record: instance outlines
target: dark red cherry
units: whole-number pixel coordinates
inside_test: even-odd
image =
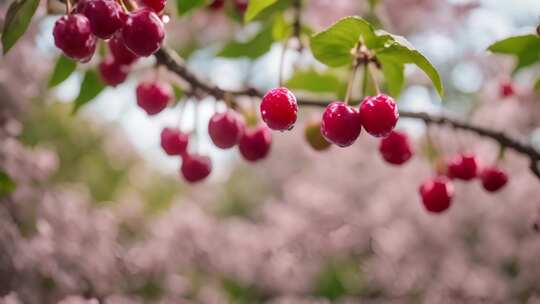
[[[272,139],[271,132],[269,128],[265,125],[259,125],[258,127],[251,129],[246,129],[243,134],[239,142],[239,150],[244,159],[253,162],[257,161],[261,159],[265,158],[270,150]]]
[[[122,37],[126,47],[138,56],[145,57],[149,56],[158,51],[161,46],[165,36],[164,26],[158,15],[150,9],[144,8],[129,14],[126,22],[121,31]]]
[[[120,64],[126,65],[130,65],[135,62],[138,58],[138,56],[128,49],[125,45],[120,35],[116,35],[110,39],[108,43],[110,51],[116,62]]]
[[[336,101],[329,104],[324,111],[321,124],[321,132],[325,139],[332,143],[342,147],[350,146],[358,137],[361,131],[361,120],[359,112],[354,108],[342,102]]]
[[[307,123],[306,125],[304,134],[307,142],[314,150],[320,151],[328,149],[332,144],[326,140],[321,133],[321,122],[317,120],[314,120]]]
[[[147,7],[151,8],[155,13],[160,14],[164,9],[166,4],[166,0],[141,0],[142,4]]]
[[[420,186],[419,190],[422,200],[424,206],[427,211],[434,213],[440,213],[446,210],[450,207],[453,196],[454,190],[452,182],[444,176],[438,176],[440,177],[431,178],[426,181]]]
[[[362,122],[362,125],[367,132],[373,136],[378,137],[385,137],[391,132],[397,123],[399,116],[397,105],[392,97],[382,94],[375,96],[369,96],[364,99],[360,107],[360,114]]]
[[[219,10],[223,8],[225,3],[225,0],[213,0],[208,6],[208,8],[215,11]]]
[[[94,35],[102,39],[108,39],[122,27],[126,18],[126,15],[119,3],[113,0],[85,0],[82,6],[78,6],[78,12],[84,14],[90,22],[91,29]]]
[[[272,89],[265,94],[260,105],[260,110],[262,118],[270,129],[282,131],[290,130],[296,121],[298,108],[296,99],[293,93],[286,88],[282,87]]]
[[[183,158],[181,168],[181,172],[185,180],[190,183],[195,183],[201,181],[207,177],[211,174],[212,166],[211,161],[209,157],[195,154],[186,154]]]
[[[87,17],[81,14],[70,14],[72,15],[61,16],[56,22],[53,31],[54,40],[57,47],[62,50],[67,57],[77,60],[85,62],[90,60],[94,53],[96,48],[96,38],[92,33],[89,21]]]
[[[127,77],[129,70],[128,66],[121,65],[116,62],[112,57],[106,57],[104,61],[99,64],[98,68],[101,78],[106,84],[114,87],[123,82],[124,82]]]
[[[480,178],[484,189],[489,192],[494,192],[498,191],[506,185],[508,181],[508,177],[507,173],[503,170],[495,166],[490,166],[483,169],[480,174]]]
[[[226,112],[214,114],[209,121],[208,128],[209,135],[213,143],[218,147],[223,149],[227,149],[232,147],[238,143],[242,135],[245,128],[245,121],[243,117],[233,110],[227,110]]]
[[[447,172],[449,177],[464,180],[470,180],[474,179],[477,175],[478,167],[478,162],[475,155],[471,154],[460,154],[451,159],[449,163]]]
[[[185,155],[189,141],[189,134],[183,133],[179,129],[166,127],[162,131],[160,135],[160,140],[161,146],[165,152],[169,155]]]
[[[234,5],[237,10],[241,13],[244,13],[247,9],[248,4],[248,0],[234,0]]]
[[[513,87],[512,83],[508,82],[504,82],[500,83],[500,96],[504,98],[513,96],[515,93],[514,87]]]
[[[399,165],[403,164],[409,160],[412,156],[414,152],[413,148],[406,133],[397,131],[392,131],[388,136],[380,140],[379,150],[384,160],[390,164]]]
[[[165,109],[167,105],[172,98],[173,94],[172,89],[169,84],[165,83],[151,82],[143,82],[138,85],[136,89],[137,103],[147,114],[152,115],[156,114],[160,112]]]

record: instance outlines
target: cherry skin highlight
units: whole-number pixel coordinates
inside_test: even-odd
[[[196,183],[208,177],[211,172],[212,168],[211,161],[209,157],[195,154],[186,154],[183,158],[181,168],[181,173],[186,181],[190,183]]]
[[[245,128],[245,122],[243,117],[233,110],[227,110],[226,112],[214,114],[209,121],[208,128],[209,135],[213,143],[218,147],[222,149],[227,149],[233,147],[239,142]]]
[[[169,155],[178,155],[182,156],[186,153],[189,141],[189,134],[181,132],[179,129],[166,127],[162,131],[160,135],[160,143],[163,150]]]
[[[79,7],[78,5],[78,11],[86,16],[89,20],[91,29],[94,35],[102,39],[109,39],[123,26],[126,16],[120,4],[113,0],[87,0]]]
[[[422,202],[426,210],[433,213],[440,213],[446,210],[450,207],[453,196],[454,190],[453,185],[449,179],[443,176],[438,176],[440,177],[431,178],[426,181],[420,186],[419,190],[422,200]]]
[[[99,64],[98,68],[101,78],[106,84],[114,87],[123,82],[124,82],[127,77],[129,71],[129,67],[122,65],[118,64],[112,57],[106,57],[104,61]]]
[[[116,35],[110,39],[108,43],[109,49],[116,62],[123,65],[130,65],[135,62],[138,58],[138,56],[128,49],[125,45],[120,35]]]
[[[321,132],[325,139],[332,143],[341,147],[346,147],[351,145],[358,137],[361,131],[361,120],[359,112],[354,108],[340,101],[336,101],[329,104],[324,111],[321,124]]]
[[[478,170],[478,162],[476,156],[472,154],[461,154],[456,156],[449,162],[448,167],[448,175],[450,178],[454,178],[463,180],[468,181],[473,179],[477,176]]]
[[[307,123],[306,125],[304,134],[307,142],[314,150],[318,151],[322,151],[328,149],[331,145],[331,143],[327,141],[321,133],[321,122],[317,120],[314,120]]]
[[[414,152],[413,148],[406,133],[397,131],[392,131],[388,136],[380,140],[379,150],[383,158],[387,163],[395,165],[401,165],[408,161],[412,156]]]
[[[298,107],[296,98],[293,93],[286,88],[282,87],[272,89],[265,94],[260,105],[260,110],[262,118],[268,126],[270,128],[274,130],[283,131],[292,129],[297,118]]]
[[[479,175],[484,189],[489,192],[496,192],[503,188],[508,182],[508,177],[507,173],[503,170],[495,166],[490,166],[483,169]]]
[[[143,82],[138,85],[136,89],[137,103],[148,115],[153,115],[158,113],[165,109],[167,105],[172,98],[173,94],[172,89],[169,84],[165,83],[151,82]]]
[[[127,48],[137,55],[143,57],[147,57],[158,51],[161,46],[165,36],[164,26],[161,20],[157,14],[148,8],[144,8],[129,14],[126,22],[121,31],[122,38]]]
[[[251,129],[246,129],[239,142],[239,150],[244,159],[248,161],[253,162],[260,160],[266,157],[269,152],[271,147],[272,137],[270,129],[265,125],[259,125],[258,127]]]
[[[92,33],[90,25],[90,22],[87,17],[81,14],[71,14],[59,18],[54,25],[53,33],[55,45],[60,49],[61,49],[66,56],[79,61],[86,62],[90,60],[94,53],[96,48],[96,38]]]
[[[373,136],[378,137],[385,137],[392,131],[397,123],[399,116],[397,105],[392,97],[382,94],[375,96],[369,96],[364,99],[360,107],[360,114],[362,122],[362,125],[367,132]]]

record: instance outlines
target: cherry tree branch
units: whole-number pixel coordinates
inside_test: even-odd
[[[495,141],[501,146],[512,149],[517,152],[522,154],[530,159],[530,168],[533,174],[540,179],[540,168],[537,166],[540,161],[540,152],[530,145],[522,141],[508,135],[503,132],[471,124],[467,122],[441,115],[434,115],[423,112],[400,111],[400,117],[403,117],[423,120],[426,124],[445,125],[474,133],[480,136],[489,138]],[[237,96],[262,97],[264,93],[254,88],[248,88],[243,90],[233,91],[226,91],[211,83],[203,80],[196,75],[190,70],[182,59],[173,51],[164,47],[155,54],[157,61],[179,76],[191,86],[192,91],[205,95],[209,95],[219,100],[223,100],[228,96]],[[308,99],[303,98],[298,100],[299,105],[308,106],[327,107],[328,101]]]

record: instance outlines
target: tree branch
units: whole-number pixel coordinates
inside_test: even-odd
[[[540,179],[540,170],[538,166],[540,159],[540,152],[531,146],[502,132],[483,127],[478,126],[456,119],[440,115],[433,115],[423,112],[400,111],[400,117],[419,119],[428,124],[443,125],[448,125],[454,128],[468,131],[483,137],[491,138],[502,146],[512,149],[524,155],[530,159],[530,168],[534,175]],[[190,70],[185,63],[175,52],[164,47],[155,54],[157,61],[179,76],[189,84],[192,90],[201,94],[212,96],[218,100],[224,100],[226,95],[235,96],[263,97],[263,93],[254,88],[249,88],[237,91],[226,91],[212,84],[201,79]],[[305,99],[303,98],[298,100],[298,105],[311,106],[326,107],[328,103],[327,101]]]

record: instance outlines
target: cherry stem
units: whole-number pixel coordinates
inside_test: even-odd
[[[361,63],[357,60],[356,59],[350,73],[347,87],[347,91],[344,102],[348,105],[352,94],[352,89],[354,85],[355,76],[359,67]]]
[[[506,146],[500,145],[499,146],[496,162],[497,164],[501,162],[504,158],[506,153]]]
[[[280,58],[278,76],[278,83],[279,87],[281,87],[283,83],[283,73],[285,57],[288,46],[289,40],[291,39],[287,38],[286,39],[283,43],[282,50],[282,52]]]
[[[363,74],[363,78],[362,93],[363,97],[366,97],[368,94],[369,73],[369,70],[368,65],[366,62],[364,65]]]
[[[71,14],[72,8],[71,0],[66,0],[66,14],[69,15]]]
[[[370,62],[366,62],[367,69],[368,73],[368,75],[372,81],[376,91],[376,94],[379,95],[381,91],[378,83],[376,80],[371,68]]]

